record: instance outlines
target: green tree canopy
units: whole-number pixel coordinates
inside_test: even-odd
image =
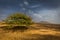
[[[16,13],[9,15],[5,20],[6,23],[10,25],[30,25],[32,22],[32,18],[30,16],[20,13]]]

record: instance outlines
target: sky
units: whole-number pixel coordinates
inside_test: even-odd
[[[60,24],[60,0],[0,0],[0,20],[4,19],[5,18],[9,15],[13,13],[18,12],[24,13],[32,17],[33,19],[33,21],[38,22],[42,21],[46,21],[52,23]]]

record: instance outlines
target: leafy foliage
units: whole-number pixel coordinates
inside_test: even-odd
[[[14,13],[16,14],[12,14],[7,17],[5,21],[7,24],[14,25],[12,24],[17,25],[30,25],[32,22],[31,18],[28,16],[24,14],[18,13]]]
[[[32,20],[31,17],[28,16],[24,14],[20,13],[16,13],[9,15],[5,20],[6,24],[8,24],[10,26],[6,28],[10,29],[8,28],[13,28],[15,26],[21,26],[19,27],[24,26],[26,26],[32,24]]]

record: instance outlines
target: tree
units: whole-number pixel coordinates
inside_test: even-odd
[[[11,26],[17,25],[21,26],[26,25],[26,26],[31,24],[32,22],[32,21],[31,17],[28,16],[24,14],[20,13],[16,13],[9,15],[5,20],[6,24],[7,24]]]

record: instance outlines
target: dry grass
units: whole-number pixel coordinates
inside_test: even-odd
[[[27,31],[21,32],[20,30],[14,31],[14,32],[10,30],[8,33],[8,30],[4,30],[0,29],[0,40],[60,40],[60,31],[57,31],[59,30],[52,28],[53,29],[49,28],[41,27],[45,25],[38,25],[39,26],[37,27],[36,27],[37,25],[35,27],[34,24],[32,28],[32,29],[25,30]],[[36,28],[38,29],[33,29],[34,28]]]
[[[24,32],[17,31],[15,32],[10,32],[12,31],[8,32],[3,30],[3,32],[1,29],[0,34],[0,40],[60,40],[59,36],[60,38],[60,31],[56,31],[52,29],[39,29],[37,30],[28,30]]]

